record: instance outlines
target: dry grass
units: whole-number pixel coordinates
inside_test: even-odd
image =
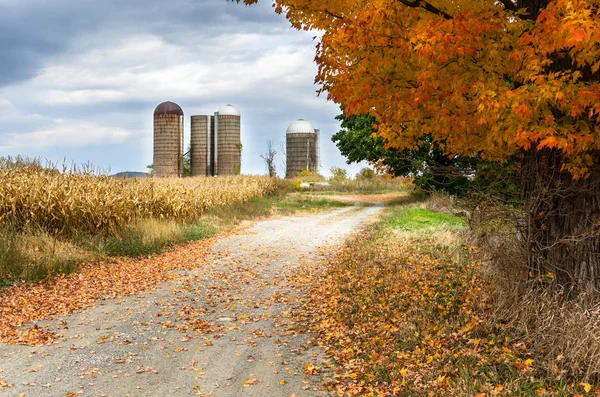
[[[451,214],[454,211],[437,212],[430,209],[431,207],[429,200],[422,203],[410,204],[406,206],[406,210],[402,213],[402,217],[393,222],[396,227],[393,231],[396,238],[404,244],[409,245],[415,242],[420,241],[432,249],[442,251],[455,261],[459,261],[462,254],[464,241],[467,233],[463,230],[468,223],[463,219]]]
[[[400,192],[395,192],[376,194],[371,194],[367,195],[361,194],[329,195],[321,195],[317,196],[327,199],[344,203],[367,204],[381,204],[379,203],[387,204],[399,200],[404,199],[408,199],[410,195],[408,191],[402,191]]]
[[[19,249],[28,260],[32,263],[41,262],[39,261],[49,262],[51,258],[58,262],[78,262],[89,261],[93,259],[93,255],[89,252],[67,241],[58,240],[45,232],[40,234],[29,234],[21,235],[18,243]]]
[[[464,234],[459,232],[445,229],[443,229],[431,234],[431,243],[434,247],[439,248],[457,249],[464,240]]]
[[[411,191],[415,189],[415,187],[412,183],[412,181],[402,178],[389,179],[380,177],[376,177],[372,178],[358,178],[339,182],[337,181],[330,181],[330,187],[316,187],[316,189],[329,190],[340,192],[347,192],[368,194],[401,191]]]
[[[494,316],[496,320],[504,321],[526,336],[526,341],[543,357],[550,376],[559,378],[567,375],[596,383],[600,374],[600,303],[597,298],[581,297],[575,300],[565,298],[564,293],[557,288],[518,287],[514,285],[511,287],[503,286],[501,290],[496,289],[495,300],[496,311]]]
[[[550,273],[541,277],[533,278],[527,267],[526,252],[514,223],[515,216],[512,208],[496,208],[483,209],[478,213],[474,213],[473,234],[479,249],[483,265],[482,270],[483,275],[492,282],[491,294],[494,308],[492,319],[495,323],[504,324],[515,332],[542,360],[549,376],[558,379],[565,378],[582,379],[596,383],[600,377],[600,295],[574,295],[558,286],[554,280],[554,275]]]
[[[0,230],[0,287],[9,285],[17,279],[36,280],[59,274],[69,273],[75,270],[78,263],[92,262],[97,254],[83,249],[68,241],[63,241],[43,232],[27,232],[18,234],[4,230]]]
[[[145,245],[150,245],[158,243],[162,241],[172,241],[177,239],[181,234],[181,225],[174,221],[161,221],[151,218],[149,219],[144,219],[138,220],[128,227],[132,232],[140,235],[142,243]]]
[[[315,192],[338,193],[371,194],[405,191],[414,191],[415,187],[411,180],[403,178],[390,179],[382,177],[374,177],[372,178],[360,178],[341,180],[330,179],[328,185],[320,185],[316,184],[311,187],[302,190]],[[287,183],[288,186],[294,185],[294,188],[299,189],[300,182],[308,182],[313,181],[300,178],[296,178]]]
[[[508,240],[505,234],[503,239],[488,239],[483,249],[490,246],[490,240],[503,243],[496,245],[493,259],[485,261],[484,273],[493,283],[492,295],[494,304],[493,321],[506,324],[522,336],[523,341],[532,347],[544,361],[550,376],[562,377],[566,375],[587,380],[597,380],[600,375],[600,301],[598,296],[585,295],[569,296],[569,292],[556,285],[551,273],[542,278],[530,279],[524,264],[523,254],[518,249],[518,242]],[[512,239],[516,240],[513,234]]]
[[[426,203],[427,208],[433,211],[450,213],[455,210],[455,201],[456,201],[454,197],[445,192],[439,192],[435,191],[429,194],[429,198]]]
[[[461,245],[464,241],[466,232],[454,230],[449,230],[444,227],[436,227],[431,229],[424,233],[422,230],[409,231],[407,230],[396,230],[393,232],[396,239],[403,244],[408,245],[412,243],[419,242],[423,243],[437,251],[444,252],[452,261],[459,261],[464,252]]]

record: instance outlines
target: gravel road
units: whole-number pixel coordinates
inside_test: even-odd
[[[214,247],[207,263],[192,271],[173,274],[173,279],[153,291],[122,299],[105,300],[84,311],[40,324],[64,335],[55,345],[40,347],[0,345],[0,391],[6,385],[0,396],[281,396],[327,396],[320,379],[328,373],[306,375],[310,365],[323,366],[324,357],[319,349],[307,344],[310,335],[296,333],[290,326],[293,307],[303,298],[303,291],[286,278],[310,266],[318,266],[328,249],[337,245],[380,211],[382,207],[348,207],[327,213],[262,221],[247,230],[222,238]]]

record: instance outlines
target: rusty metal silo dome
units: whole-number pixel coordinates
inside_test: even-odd
[[[157,106],[154,112],[154,145],[153,156],[154,174],[158,177],[181,177],[183,174],[183,144],[184,122],[184,114],[180,106],[172,102],[164,102]]]
[[[299,174],[303,171],[320,172],[320,130],[314,128],[311,123],[303,119],[299,119],[291,124],[286,131],[286,177],[292,177]]]
[[[175,103],[169,101],[161,103],[157,106],[154,112],[154,116],[161,115],[168,115],[166,114],[182,116],[184,115],[183,111],[180,106]]]

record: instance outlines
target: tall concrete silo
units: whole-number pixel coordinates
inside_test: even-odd
[[[214,132],[212,127],[213,117],[204,115],[196,115],[191,117],[191,176],[205,176],[212,175],[212,167],[213,159],[211,155],[213,143],[213,136]]]
[[[317,173],[320,171],[319,138],[320,131],[315,129],[311,123],[303,119],[299,119],[291,124],[288,128],[286,134],[286,177],[292,177],[306,170]]]
[[[241,152],[242,148],[240,134],[241,129],[240,124],[241,120],[240,113],[236,108],[231,105],[226,105],[221,108],[215,114],[215,123],[214,127],[215,135],[215,175],[236,175],[240,174],[241,166]]]
[[[320,144],[320,129],[315,129],[315,141],[316,161],[316,172],[319,173],[321,168]]]
[[[184,114],[180,106],[172,102],[164,102],[157,106],[154,112],[154,146],[153,155],[154,175],[158,177],[181,177],[183,174],[183,144],[184,122]]]

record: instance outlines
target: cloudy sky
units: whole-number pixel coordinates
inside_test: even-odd
[[[299,118],[310,120],[322,133],[322,173],[327,174],[331,166],[343,166],[353,175],[362,165],[347,166],[330,138],[340,127],[334,118],[339,112],[338,106],[316,95],[313,32],[301,32],[291,29],[283,16],[274,13],[269,0],[263,0],[251,8],[220,0],[0,0],[0,156],[21,154],[61,162],[88,163],[112,171],[143,171],[152,161],[152,117],[154,108],[161,102],[169,100],[180,104],[186,116],[185,147],[189,141],[189,116],[195,114],[211,114],[229,102],[242,112],[243,173],[261,174],[266,171],[259,155],[265,152],[267,139],[277,146],[284,142],[287,125]],[[282,169],[280,157],[277,162],[278,170]]]

